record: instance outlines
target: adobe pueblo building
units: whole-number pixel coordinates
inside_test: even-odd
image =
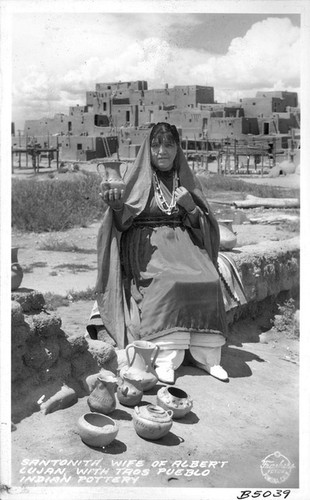
[[[237,102],[219,103],[214,101],[214,87],[195,85],[174,86],[170,89],[167,83],[163,89],[149,89],[146,80],[114,83],[97,83],[94,91],[86,91],[86,104],[70,107],[68,114],[58,113],[54,117],[25,121],[24,135],[16,137],[13,124],[12,131],[12,144],[15,149],[36,143],[40,148],[55,148],[59,150],[60,160],[71,161],[87,161],[110,156],[117,153],[121,159],[131,159],[135,158],[147,129],[154,123],[166,121],[176,125],[181,135],[183,149],[189,153],[204,152],[206,156],[216,158],[219,150],[237,154],[275,155],[291,149],[299,149],[300,125],[300,113],[297,93],[284,91],[258,92],[254,98],[242,98]]]

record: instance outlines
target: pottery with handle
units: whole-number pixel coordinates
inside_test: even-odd
[[[125,372],[121,378],[120,376],[117,388],[117,396],[120,403],[125,406],[133,407],[140,403],[143,396],[143,390],[140,378],[133,375]]]
[[[171,410],[173,413],[173,418],[178,419],[183,417],[190,412],[193,406],[193,402],[190,396],[184,391],[176,387],[166,387],[161,387],[157,393],[157,404],[166,410]]]
[[[157,405],[152,405],[151,404],[144,406],[136,406],[135,411],[133,415],[133,422],[136,433],[141,437],[150,440],[156,440],[161,438],[165,436],[170,430],[173,424],[172,420],[173,412],[170,410],[166,411],[161,407]]]
[[[119,189],[125,189],[125,184],[121,176],[120,169],[122,162],[118,160],[107,160],[97,164],[97,170],[102,178],[101,187],[102,192],[112,189],[118,188]]]
[[[87,399],[88,405],[91,411],[101,413],[106,415],[110,413],[115,410],[116,406],[116,401],[115,392],[117,381],[116,376],[111,372],[107,370],[101,370],[98,375],[97,380],[96,386]]]
[[[135,341],[126,347],[127,366],[125,366],[121,369],[120,374],[122,376],[126,373],[140,379],[143,391],[147,391],[154,387],[158,381],[158,377],[155,370],[155,363],[159,350],[159,346],[149,341]]]

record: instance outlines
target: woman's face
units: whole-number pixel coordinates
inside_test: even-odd
[[[177,145],[172,138],[163,136],[153,138],[151,145],[151,157],[153,165],[157,168],[162,171],[168,171],[173,167],[173,163],[177,153]]]

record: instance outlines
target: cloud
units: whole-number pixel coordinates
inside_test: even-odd
[[[227,87],[233,89],[245,90],[262,87],[272,88],[275,82],[281,81],[284,87],[293,86],[299,87],[300,81],[300,63],[299,59],[300,49],[300,31],[298,27],[292,25],[289,19],[270,18],[253,25],[243,38],[235,38],[231,43],[226,55],[218,57],[212,57],[208,62],[193,69],[198,79],[205,75],[209,75],[209,80],[212,85],[216,85],[219,89]]]
[[[98,23],[94,25],[93,34],[89,36],[91,23],[85,21],[82,45],[77,43],[79,30],[68,31],[67,35],[72,46],[77,45],[77,49],[70,54],[68,45],[63,45],[62,50],[58,44],[49,48],[56,53],[55,64],[46,64],[42,61],[36,66],[27,67],[27,74],[22,78],[15,77],[15,86],[13,95],[14,107],[20,115],[24,103],[25,110],[33,116],[41,108],[41,116],[55,112],[68,112],[68,106],[85,103],[85,91],[96,89],[94,84],[102,82],[138,80],[147,80],[150,88],[162,88],[166,82],[169,86],[192,84],[214,86],[216,100],[223,102],[241,97],[254,96],[257,90],[298,90],[300,82],[300,29],[292,24],[288,18],[268,18],[263,21],[253,24],[244,37],[234,38],[231,42],[226,55],[215,55],[200,49],[180,48],[172,42],[172,38],[169,34],[169,22],[174,24],[187,22],[184,17],[172,16],[160,24],[164,17],[142,17],[146,24],[147,18],[150,25],[140,24],[141,28],[138,34],[139,16],[135,17],[135,22],[126,31],[126,17],[121,19],[110,16],[110,23],[102,36],[99,28],[103,20],[98,17]],[[194,16],[187,21],[193,25],[198,19]],[[151,32],[154,36],[146,36],[147,32]],[[54,62],[49,54],[48,62]],[[50,44],[45,44],[47,51]]]

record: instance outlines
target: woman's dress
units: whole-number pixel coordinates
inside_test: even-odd
[[[152,187],[146,206],[138,218],[130,220],[122,231],[120,250],[123,281],[127,306],[126,325],[134,338],[151,340],[178,331],[206,333],[226,334],[226,322],[224,306],[219,276],[206,250],[197,244],[197,239],[183,207],[178,207],[178,211],[168,216],[157,207]],[[162,189],[167,197],[167,189],[171,187],[171,176],[162,174],[160,178]]]

